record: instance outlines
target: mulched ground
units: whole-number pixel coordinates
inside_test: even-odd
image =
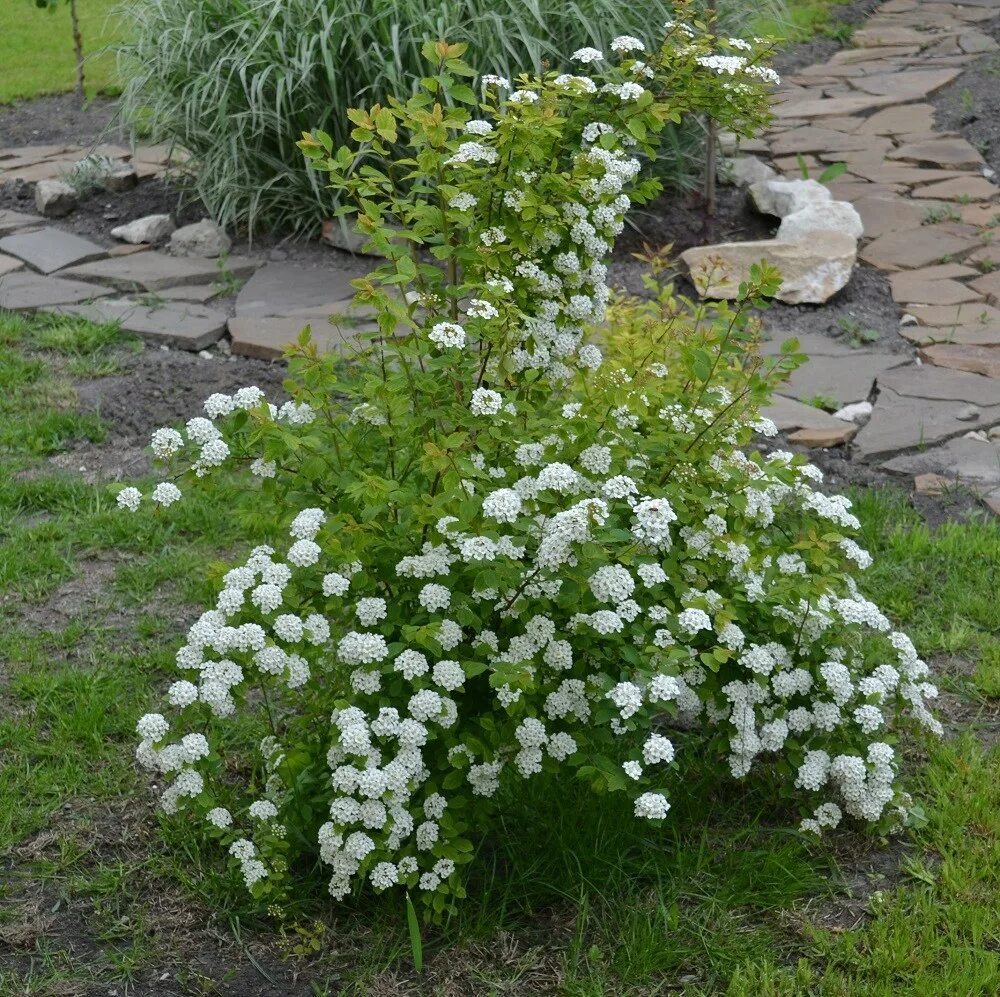
[[[936,110],[936,118],[940,130],[956,131],[980,150],[990,168],[1000,174],[1000,51],[986,55],[969,66],[955,81],[932,97],[931,102]],[[976,27],[994,38],[1000,39],[1000,16],[993,20],[982,23]]]

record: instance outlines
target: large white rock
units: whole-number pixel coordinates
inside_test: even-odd
[[[66,216],[76,208],[78,203],[78,197],[74,188],[63,181],[51,179],[38,180],[35,189],[35,201],[37,209],[43,216],[53,218]]]
[[[156,242],[170,235],[175,228],[170,216],[166,214],[156,214],[137,219],[124,225],[113,228],[110,234],[114,238],[127,243],[137,245]]]
[[[756,208],[762,213],[783,218],[809,205],[832,201],[832,195],[825,186],[814,180],[793,180],[771,179],[756,182],[749,187],[749,194]]]
[[[860,239],[864,232],[863,222],[859,214],[850,203],[843,201],[829,201],[809,204],[797,211],[784,217],[776,234],[777,239],[787,241],[803,239],[818,231],[837,231],[856,239]]]
[[[688,249],[681,257],[699,294],[705,298],[735,300],[741,282],[749,280],[751,266],[764,260],[778,269],[784,279],[775,298],[791,304],[824,302],[848,283],[857,258],[857,241],[853,238],[837,231],[816,231],[808,239],[793,241],[769,240],[738,243],[725,243]]]

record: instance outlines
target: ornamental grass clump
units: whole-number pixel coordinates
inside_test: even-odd
[[[482,70],[504,75],[523,70],[539,73],[582,45],[602,46],[617,36],[642,33],[663,22],[677,4],[659,0],[417,0],[122,0],[120,11],[129,41],[120,47],[123,115],[146,141],[174,144],[193,156],[189,182],[217,222],[253,232],[274,230],[314,233],[331,214],[333,200],[318,173],[291,166],[301,131],[319,127],[331,133],[338,145],[349,141],[350,129],[342,111],[347,107],[411,95],[426,70],[420,50],[424,40],[444,37],[469,44]],[[691,117],[683,129],[672,131],[663,170],[684,184],[702,150],[702,123]],[[751,8],[739,0],[724,0],[714,5],[727,33],[743,33],[754,17],[765,16],[780,23],[786,15],[783,0],[759,0]]]
[[[380,327],[347,358],[318,354],[306,335],[290,354],[290,401],[272,405],[256,387],[211,397],[182,430],[157,429],[152,450],[177,471],[151,493],[153,504],[169,505],[225,468],[249,470],[262,543],[224,576],[216,604],[193,625],[176,657],[181,676],[166,692],[174,719],[153,712],[140,719],[138,760],[163,778],[162,806],[222,844],[252,895],[277,901],[295,877],[324,866],[333,897],[398,888],[411,891],[431,918],[451,910],[500,789],[549,771],[630,797],[636,821],[662,822],[689,773],[718,762],[720,779],[759,776],[782,786],[782,810],[798,809],[803,830],[819,833],[847,816],[888,826],[905,817],[908,800],[897,785],[896,733],[910,721],[934,729],[926,664],[854,581],[871,559],[852,537],[858,526],[847,499],[819,491],[820,472],[799,455],[753,450],[752,435],[776,432],[758,409],[796,360],[794,344],[768,367],[755,352],[757,328],[746,307],[775,292],[778,275],[762,265],[735,306],[693,306],[651,277],[647,298],[612,301],[606,282],[608,257],[630,205],[657,192],[640,170],[664,124],[710,102],[725,126],[748,132],[764,114],[763,67],[685,25],[673,25],[658,49],[630,36],[574,54],[574,72],[517,80],[474,76],[459,45],[427,45],[434,70],[417,96],[352,112],[354,147],[336,149],[326,134],[307,134],[301,149],[352,206],[356,226],[388,259],[356,288]],[[126,487],[118,502],[139,510],[147,499]],[[711,53],[747,60],[719,73]],[[390,146],[407,154],[387,163]]]

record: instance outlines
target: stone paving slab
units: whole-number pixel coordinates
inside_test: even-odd
[[[342,268],[324,268],[304,269],[290,262],[268,263],[260,268],[240,290],[236,303],[236,316],[243,317],[327,315],[354,297],[355,289],[349,281],[367,275],[374,268],[370,265],[354,261]]]
[[[923,361],[938,366],[974,373],[993,378],[1000,379],[1000,348],[975,345],[949,344],[937,344],[921,347],[917,353]]]
[[[925,98],[942,89],[958,77],[961,72],[961,68],[944,68],[946,69],[914,70],[902,72],[891,72],[864,77],[855,81],[854,85],[857,90],[877,96],[890,96],[894,103],[904,103],[910,100]]]
[[[1000,422],[1000,382],[979,375],[926,365],[901,368],[888,372],[879,379],[879,398],[869,421],[852,441],[855,453],[862,460],[889,458],[903,451],[926,447],[977,429],[988,428]]]
[[[848,440],[856,428],[851,424],[835,418],[823,410],[782,394],[773,396],[772,403],[762,410],[762,414],[773,420],[780,431],[791,432],[802,429],[833,431],[839,430],[844,432],[843,441]]]
[[[873,240],[859,251],[859,258],[881,270],[894,271],[923,267],[937,263],[944,257],[960,255],[981,245],[981,237],[976,227],[947,223],[939,225],[924,225],[918,228],[891,231]]]
[[[875,379],[882,372],[911,361],[906,354],[867,349],[854,349],[847,342],[818,334],[805,334],[798,337],[800,350],[810,358],[807,362],[795,370],[779,389],[782,395],[805,401],[819,397],[835,399],[841,406],[868,399]],[[776,339],[761,344],[759,352],[764,357],[780,355],[781,341]]]
[[[995,306],[1000,306],[1000,271],[994,271],[969,282],[970,287],[985,297],[989,303]]]
[[[90,303],[57,306],[43,310],[65,315],[75,315],[97,323],[116,323],[124,331],[134,333],[154,345],[167,345],[197,352],[218,341],[225,332],[227,317],[226,313],[192,303],[174,302],[159,302],[149,305],[141,301],[126,299],[103,299]]]
[[[978,323],[966,324],[936,328],[932,327],[908,326],[901,328],[900,334],[910,342],[918,346],[927,346],[933,344],[973,345],[989,347],[1000,346],[1000,326]]]
[[[811,125],[782,132],[771,144],[771,154],[777,157],[788,155],[805,154],[821,152],[838,152],[842,153],[868,150],[874,137],[847,134],[821,125]]]
[[[935,110],[932,105],[924,103],[915,103],[895,106],[878,111],[861,122],[857,129],[857,134],[898,135],[934,130]]]
[[[6,168],[10,162],[18,162],[22,164],[28,164],[38,162],[67,152],[72,148],[65,144],[17,146],[0,148],[0,168]]]
[[[44,220],[41,216],[28,214],[6,209],[0,209],[0,235],[6,235],[17,230],[31,226],[44,224]]]
[[[32,312],[51,305],[72,304],[106,296],[112,293],[109,289],[78,281],[43,275],[21,270],[0,277],[0,308],[18,311]]]
[[[931,279],[919,275],[921,271],[904,271],[890,275],[891,293],[895,302],[906,305],[918,304],[944,306],[984,301],[983,296],[971,287],[951,278]]]
[[[279,359],[288,347],[296,342],[303,328],[309,325],[312,340],[322,352],[336,352],[347,356],[366,344],[358,338],[360,333],[375,331],[378,327],[369,322],[331,324],[326,318],[319,316],[290,316],[282,317],[237,316],[229,319],[228,325],[233,353],[263,359]]]
[[[220,286],[215,284],[207,285],[192,285],[159,289],[150,293],[158,299],[198,303],[203,304],[218,296],[220,292]]]
[[[1000,441],[985,441],[962,437],[920,453],[903,455],[888,460],[882,465],[886,470],[914,475],[930,473],[987,491],[1000,487]]]
[[[130,256],[108,259],[71,268],[65,271],[67,276],[108,286],[127,292],[140,290],[155,291],[165,288],[195,284],[211,284],[216,282],[223,273],[218,260],[209,260],[190,257],[178,258],[150,250]],[[259,265],[257,261],[243,257],[231,256],[224,259],[225,271],[237,278],[250,277]]]
[[[981,325],[1000,329],[1000,310],[983,302],[951,306],[915,306],[909,310],[917,319],[921,325],[938,328],[949,328],[961,325]]]
[[[800,118],[805,119],[819,119],[836,115],[852,115],[898,103],[894,98],[882,96],[863,96],[859,95],[829,98],[800,98],[780,103],[772,109],[778,119]]]
[[[10,256],[0,254],[0,276],[21,269],[24,265],[23,261]]]
[[[1000,188],[981,176],[971,175],[965,178],[957,178],[927,185],[913,191],[912,196],[919,198],[936,198],[941,200],[958,201],[981,201],[993,199],[1000,192]]]
[[[21,259],[37,272],[48,274],[73,266],[104,258],[108,254],[103,247],[74,234],[50,227],[28,232],[19,232],[0,239],[0,251]]]
[[[888,153],[886,158],[890,159],[955,169],[972,169],[981,167],[984,163],[981,153],[973,145],[963,138],[936,138],[923,141],[909,142]]]

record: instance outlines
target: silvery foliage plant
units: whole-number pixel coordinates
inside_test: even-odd
[[[765,117],[768,74],[755,43],[715,38],[695,26],[670,24],[661,48],[622,36],[607,54],[588,48],[573,54],[574,72],[515,80],[476,76],[462,61],[463,46],[428,44],[433,70],[417,97],[350,113],[356,146],[337,150],[323,133],[305,135],[300,148],[353,207],[353,221],[386,262],[357,285],[357,306],[376,328],[345,330],[342,355],[318,353],[306,334],[290,353],[290,401],[272,405],[256,387],[211,397],[182,430],[157,429],[151,446],[174,472],[147,497],[128,487],[118,495],[122,507],[168,506],[221,471],[249,473],[258,520],[274,530],[224,577],[216,604],[193,625],[175,659],[182,675],[166,692],[174,719],[151,713],[140,719],[138,759],[164,783],[161,804],[220,840],[254,896],[280,897],[294,866],[320,859],[333,897],[403,887],[439,916],[464,892],[461,866],[473,857],[472,831],[486,826],[498,795],[546,772],[579,778],[597,790],[627,793],[637,822],[663,822],[689,768],[717,757],[721,778],[765,775],[781,784],[808,833],[835,827],[844,814],[868,822],[899,822],[908,801],[896,785],[895,733],[907,718],[932,729],[926,664],[854,582],[871,558],[851,537],[859,525],[846,499],[819,491],[820,471],[788,452],[756,453],[750,437],[775,430],[757,411],[769,389],[744,309],[726,306],[687,323],[669,292],[645,303],[610,307],[606,265],[628,210],[656,193],[641,168],[665,122],[709,110],[724,126],[749,134]],[[775,275],[760,267],[742,293],[751,303],[775,288]],[[409,152],[385,165],[390,147]]]

